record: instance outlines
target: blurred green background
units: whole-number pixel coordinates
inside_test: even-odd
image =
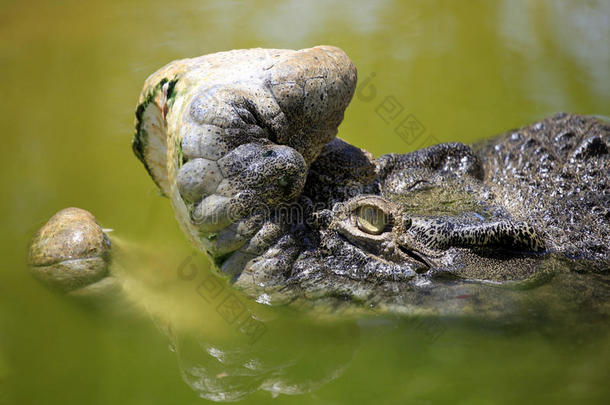
[[[1,184],[4,198],[0,199],[2,266],[0,277],[0,404],[192,404],[205,402],[183,381],[176,357],[168,348],[168,339],[153,325],[145,311],[122,315],[81,305],[49,292],[30,278],[26,267],[27,245],[32,233],[59,209],[73,205],[90,210],[104,226],[114,228],[119,236],[140,246],[164,247],[173,253],[146,268],[150,278],[172,278],[181,259],[191,251],[174,220],[169,201],[161,197],[130,149],[135,106],[144,78],[171,60],[237,48],[259,47],[300,49],[322,43],[340,46],[357,65],[361,84],[368,77],[368,87],[359,88],[340,128],[339,136],[374,153],[405,152],[436,142],[453,141],[471,142],[517,127],[559,111],[610,116],[610,3],[606,1],[287,1],[76,1],[0,0],[0,72],[4,80],[0,105],[3,119]],[[409,321],[361,325],[351,336],[359,342],[342,374],[310,395],[276,397],[277,403],[453,403],[476,404],[509,403],[601,403],[608,398],[610,347],[607,330],[574,329],[562,337],[536,328],[524,331],[474,327],[456,322],[448,325],[438,339],[432,339]],[[421,135],[403,140],[394,129],[409,114],[417,120]],[[380,105],[390,97],[401,113],[392,119],[380,114]],[[316,345],[295,344],[293,349],[325,362]],[[248,397],[245,402],[267,402],[272,396],[260,391]],[[341,347],[345,339],[331,334],[327,343]],[[272,339],[284,341],[280,330]]]

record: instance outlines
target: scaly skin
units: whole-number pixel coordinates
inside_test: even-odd
[[[418,305],[407,298],[425,290],[432,299],[424,305],[442,309],[442,295],[475,280],[486,283],[535,285],[549,274],[548,258],[578,258],[602,272],[608,268],[609,201],[608,192],[610,127],[596,118],[561,114],[471,147],[458,143],[441,144],[406,154],[391,154],[378,157],[334,137],[356,86],[356,68],[339,48],[323,46],[299,51],[254,49],[225,52],[173,62],[147,78],[137,111],[134,150],[164,195],[169,195],[179,223],[196,246],[208,253],[220,272],[229,276],[236,286],[254,298],[264,293],[279,302],[339,296],[388,305]],[[444,282],[448,274],[464,282]],[[493,293],[481,292],[493,301]]]
[[[565,114],[557,115],[526,127],[506,133],[493,140],[474,146],[481,158],[485,176],[483,181],[495,196],[494,201],[505,208],[513,217],[529,221],[532,226],[544,231],[551,250],[559,251],[573,258],[585,258],[600,263],[608,263],[610,259],[608,244],[610,237],[610,158],[609,152],[610,136],[610,122],[603,122],[595,118]]]
[[[337,48],[323,46],[300,51],[255,49],[225,52],[174,62],[155,73],[146,81],[138,109],[133,151],[144,163],[163,193],[170,196],[178,221],[194,243],[210,255],[223,272],[237,278],[246,263],[268,249],[287,229],[283,222],[263,214],[252,214],[251,206],[258,205],[268,212],[285,203],[293,202],[301,194],[307,174],[307,168],[325,145],[335,136],[345,108],[351,99],[356,81],[356,70],[347,56]]]

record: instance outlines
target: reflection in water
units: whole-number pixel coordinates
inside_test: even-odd
[[[341,375],[348,365],[359,344],[359,330],[354,317],[343,319],[326,311],[315,312],[283,307],[271,307],[257,303],[232,288],[225,279],[214,274],[204,266],[207,258],[199,254],[181,256],[182,249],[138,247],[113,237],[117,251],[111,272],[118,278],[131,305],[150,315],[157,326],[169,339],[170,347],[176,354],[184,381],[201,397],[217,401],[233,401],[260,390],[275,394],[293,395],[309,393]]]
[[[379,293],[389,302],[378,302],[371,308],[367,303],[347,301],[339,297],[294,302],[288,307],[272,307],[261,305],[242,295],[200,265],[204,258],[199,255],[189,256],[170,268],[176,269],[173,280],[166,276],[163,287],[152,279],[139,279],[136,289],[132,282],[139,272],[151,273],[150,263],[172,254],[155,251],[145,268],[128,268],[143,262],[141,257],[121,256],[121,270],[113,269],[120,278],[132,304],[145,309],[169,340],[171,350],[176,354],[182,378],[200,397],[215,401],[235,401],[261,390],[273,394],[297,395],[311,393],[341,376],[348,368],[355,354],[361,351],[361,332],[369,337],[363,345],[375,347],[379,334],[397,333],[401,338],[393,350],[400,350],[406,367],[411,361],[416,364],[423,351],[443,350],[454,335],[478,333],[525,339],[531,334],[570,340],[574,338],[589,345],[583,336],[593,339],[605,333],[610,301],[610,293],[606,277],[586,272],[574,273],[573,263],[551,258],[545,264],[551,278],[537,278],[510,288],[449,280],[419,291],[395,291],[392,297]]]
[[[170,328],[170,337],[171,343],[177,355],[180,369],[185,382],[203,398],[218,401],[232,401],[243,397],[258,390],[266,390],[274,395],[281,394],[293,395],[309,393],[340,376],[348,365],[359,343],[359,330],[354,323],[330,323],[300,322],[296,320],[291,322],[275,321],[267,323],[268,332],[254,343],[243,340],[226,339],[222,341],[214,341],[196,334],[183,333]]]

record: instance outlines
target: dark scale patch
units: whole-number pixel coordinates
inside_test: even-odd
[[[178,79],[170,80],[169,81],[163,78],[161,86],[162,84],[162,86],[166,83],[168,83],[167,91],[166,96],[168,106],[171,106],[176,98],[177,92],[175,88],[178,81]],[[164,79],[166,81],[164,82],[163,82]]]
[[[173,104],[176,94],[175,89],[178,79],[170,80],[164,77],[157,85],[153,87],[145,97],[142,103],[137,106],[135,114],[136,120],[134,137],[132,141],[132,149],[135,155],[143,164],[145,168],[157,186],[159,186],[148,165],[145,159],[145,150],[148,143],[148,138],[149,134],[143,129],[143,116],[145,111],[151,103],[153,103],[158,93],[167,82],[168,84],[168,105]]]
[[[219,270],[225,262],[230,258],[233,253],[233,252],[223,255],[214,257],[209,251],[208,253],[212,259],[215,267],[216,266]]]
[[[608,147],[604,141],[599,136],[595,136],[587,139],[576,149],[572,155],[574,159],[582,160],[600,156],[608,154]]]
[[[529,138],[523,143],[521,147],[521,151],[524,151],[528,149],[532,149],[539,145],[540,144],[538,140],[533,138]]]
[[[142,162],[150,175],[149,169],[144,157],[144,152],[147,142],[148,135],[142,127],[143,119],[142,121],[144,112],[148,106],[154,99],[156,92],[160,89],[156,86],[149,94],[145,99],[136,109],[136,128],[134,137],[132,141],[132,148],[134,153],[138,159]]]
[[[568,130],[559,134],[554,137],[555,144],[558,146],[560,151],[569,150],[573,148],[573,143],[577,135],[572,130]]]

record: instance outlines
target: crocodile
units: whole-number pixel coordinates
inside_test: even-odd
[[[256,49],[236,50],[174,61],[147,78],[136,109],[136,131],[131,147],[163,195],[170,198],[178,222],[193,245],[208,255],[219,275],[229,278],[234,287],[260,302],[277,303],[327,300],[397,308],[428,306],[442,312],[453,305],[446,298],[481,296],[488,303],[477,307],[488,310],[498,292],[543,286],[562,268],[572,274],[591,273],[607,287],[581,291],[587,281],[567,283],[594,301],[608,302],[607,271],[609,267],[610,203],[610,124],[600,117],[561,113],[472,145],[445,143],[404,154],[374,155],[337,137],[338,129],[356,86],[358,72],[344,51],[329,45],[300,50]],[[29,259],[36,276],[65,290],[79,289],[108,276],[110,245],[90,214],[72,209],[59,213],[33,237]],[[95,233],[83,246],[62,246],[71,243],[71,228],[77,226],[76,215],[89,225],[80,227]]]

